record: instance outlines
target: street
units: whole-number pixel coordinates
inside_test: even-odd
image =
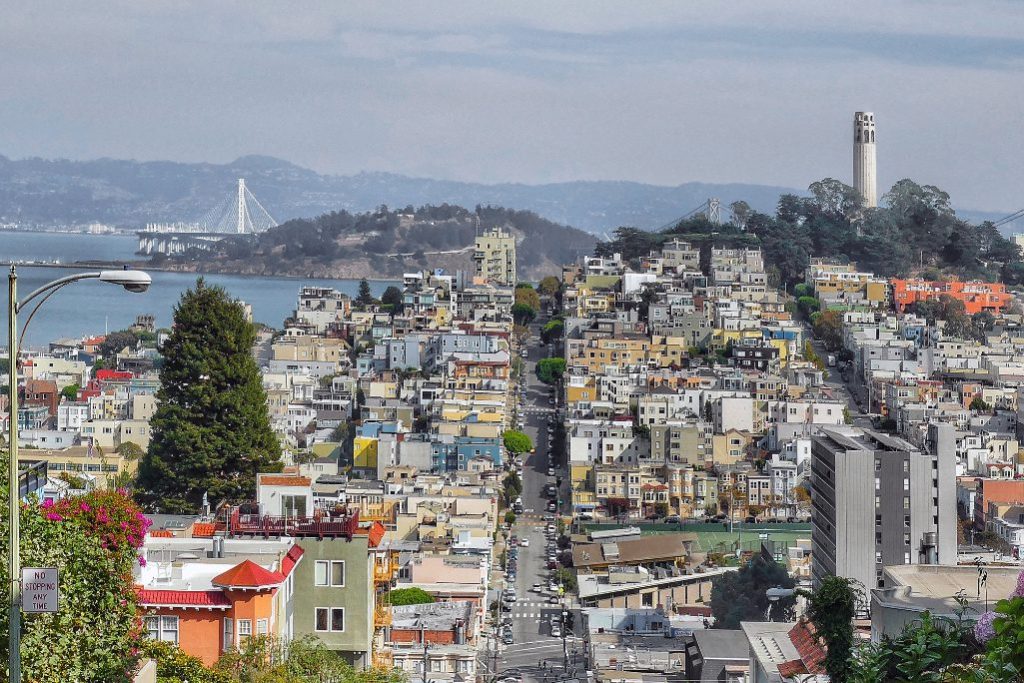
[[[560,621],[561,606],[556,592],[549,590],[550,572],[547,568],[547,539],[544,528],[555,521],[546,521],[548,498],[543,494],[545,485],[555,483],[555,477],[548,477],[548,423],[555,411],[549,401],[551,388],[537,380],[535,368],[537,360],[547,356],[548,348],[539,343],[540,324],[533,324],[521,380],[527,390],[521,413],[524,431],[535,444],[535,453],[527,455],[523,467],[522,514],[518,515],[510,534],[528,541],[528,546],[517,548],[517,579],[515,583],[516,600],[507,611],[502,611],[502,620],[511,616],[513,639],[511,644],[499,646],[497,678],[510,677],[525,681],[554,681],[564,669],[563,645],[573,661],[579,657],[573,655],[580,646],[580,640],[572,632],[564,638],[551,636],[551,620]],[[533,589],[539,583],[539,592]]]

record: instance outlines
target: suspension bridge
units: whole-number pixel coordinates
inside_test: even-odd
[[[218,242],[230,236],[243,235],[256,235],[277,226],[277,222],[247,187],[244,178],[239,178],[236,191],[230,194],[194,222],[180,223],[152,223],[147,225],[145,230],[138,232],[139,242],[137,253],[144,255],[162,254],[169,255],[183,254],[191,250],[209,250]]]

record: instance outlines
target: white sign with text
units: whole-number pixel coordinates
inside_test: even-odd
[[[22,611],[29,613],[38,613],[57,612],[59,599],[58,580],[58,570],[55,566],[47,568],[22,568]]]

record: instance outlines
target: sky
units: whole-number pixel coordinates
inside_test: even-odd
[[[858,109],[876,113],[880,193],[902,177],[939,186],[962,208],[1008,212],[1024,206],[1024,3],[1019,1],[737,0],[725,3],[671,1],[363,2],[248,2],[0,0],[0,155],[82,159],[103,157],[223,163],[251,153],[275,156],[328,174],[382,171],[462,181],[543,183],[572,180],[630,180],[670,186],[691,181],[757,183],[801,188],[827,175],[851,183],[852,118]]]

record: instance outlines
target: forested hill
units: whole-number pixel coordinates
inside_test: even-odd
[[[519,211],[497,207],[478,207],[472,211],[459,206],[443,204],[439,206],[406,207],[395,211],[384,207],[365,213],[334,212],[310,219],[291,220],[256,237],[236,236],[219,244],[215,251],[191,253],[174,259],[158,258],[160,265],[171,268],[256,274],[316,277],[398,277],[404,272],[431,266],[473,271],[473,248],[476,235],[492,227],[502,227],[516,236],[519,273],[521,278],[538,278],[548,274],[557,274],[562,264],[575,261],[594,250],[596,239],[586,232],[554,223],[528,211]]]
[[[767,265],[776,282],[790,284],[801,281],[810,257],[829,257],[856,262],[861,269],[885,276],[920,275],[931,279],[949,275],[1024,284],[1024,267],[1019,249],[988,221],[976,225],[958,217],[950,205],[950,195],[933,186],[921,186],[907,179],[897,182],[883,198],[883,206],[865,209],[860,195],[853,188],[829,177],[809,185],[809,196],[782,195],[774,215],[754,211],[742,201],[732,204],[737,224],[714,225],[701,216],[683,221],[661,232],[648,232],[628,227],[616,229],[613,240],[598,244],[596,254],[605,255],[617,252],[629,259],[639,258],[671,238],[687,239],[704,247],[749,245],[762,247]]]

